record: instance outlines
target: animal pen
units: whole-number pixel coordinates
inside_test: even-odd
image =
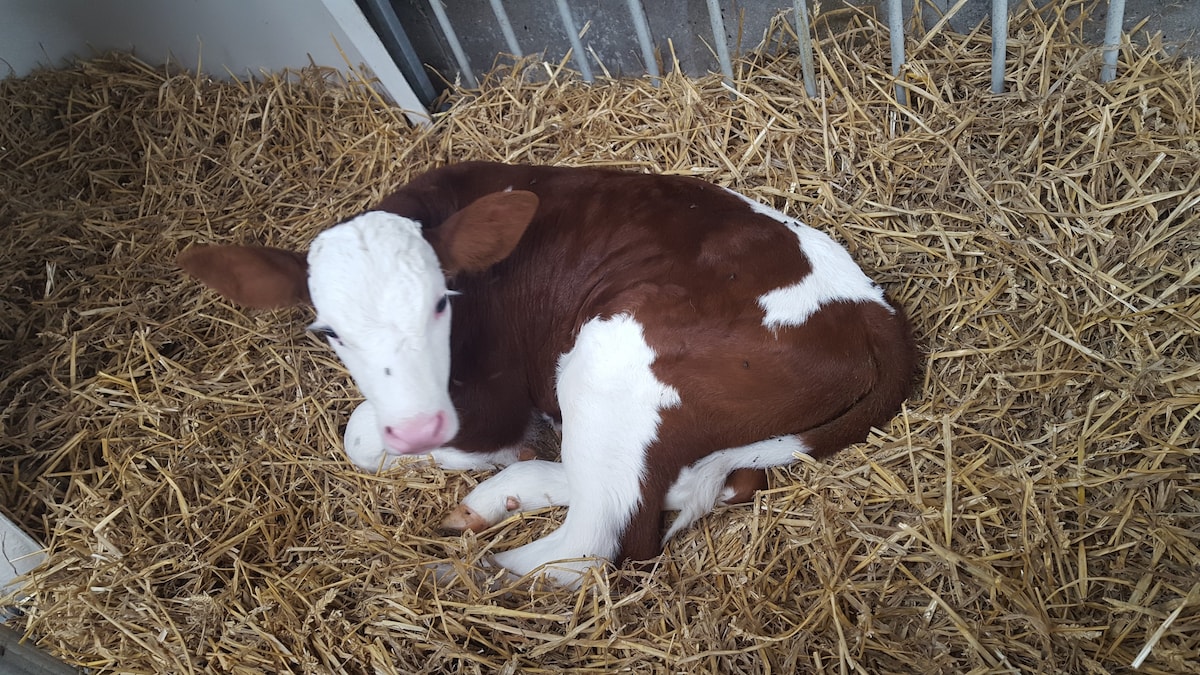
[[[1009,20],[1001,93],[992,93],[992,38],[986,27],[959,34],[943,22],[907,35],[904,67],[893,77],[886,18],[853,10],[834,31],[819,12],[811,23],[814,96],[807,93],[793,15],[780,16],[755,51],[730,57],[728,73],[689,77],[667,66],[655,76],[585,81],[569,61],[501,60],[472,87],[450,87],[430,125],[414,126],[367,82],[324,67],[227,83],[116,53],[0,82],[0,272],[3,276],[0,394],[0,507],[48,548],[46,560],[28,575],[7,624],[50,653],[93,672],[530,673],[545,672],[1200,673],[1200,99],[1200,72],[1154,39],[1121,41],[1114,78],[1100,82],[1103,49],[1082,39],[1090,2],[1019,6]],[[432,578],[428,562],[466,566],[550,532],[562,517],[556,508],[508,520],[479,535],[446,536],[436,524],[484,475],[411,464],[374,476],[356,470],[341,454],[341,428],[359,396],[327,347],[301,329],[311,318],[303,310],[241,311],[182,277],[173,258],[191,243],[257,243],[302,249],[322,229],[364,209],[422,170],[467,158],[694,174],[752,196],[835,236],[911,315],[925,358],[917,390],[890,425],[824,463],[798,458],[747,506],[721,508],[672,540],[650,567],[592,574],[581,591]]]

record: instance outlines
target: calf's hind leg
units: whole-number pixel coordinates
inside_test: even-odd
[[[641,325],[629,315],[617,315],[607,319],[593,319],[582,327],[573,349],[560,359],[557,390],[563,418],[562,461],[571,502],[563,524],[550,535],[524,546],[495,555],[496,562],[515,574],[524,575],[552,561],[566,561],[546,568],[547,575],[560,584],[577,586],[584,571],[627,552],[627,540],[648,540],[644,530],[651,529],[650,539],[657,545],[658,525],[666,490],[643,490],[647,454],[656,442],[661,410],[680,405],[679,392],[658,380],[651,369],[656,355],[645,341]]]

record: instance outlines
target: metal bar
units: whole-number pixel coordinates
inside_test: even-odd
[[[902,10],[902,0],[888,0],[888,11],[892,69],[892,73],[896,80],[895,91],[897,100],[900,105],[907,105],[907,93],[899,79],[905,58],[904,53],[904,30]]]
[[[456,60],[461,74],[469,87],[478,87],[478,82],[474,75],[469,62],[455,31],[447,16],[441,0],[429,0],[429,4],[437,19],[439,24]]]
[[[13,675],[79,675],[80,671],[72,667],[41,650],[31,643],[22,640],[22,635],[0,623],[0,672]]]
[[[718,0],[707,0],[708,12],[715,45],[721,69],[729,84],[732,85],[733,76],[732,65],[727,43],[725,27]]]
[[[424,69],[423,65],[399,20],[394,9],[388,0],[365,0],[364,5],[379,27],[381,40],[406,79],[424,105],[429,106],[437,96],[437,92]]]
[[[501,0],[490,0],[491,7],[503,34],[511,54],[518,58],[524,57],[524,55],[513,29],[512,24]]]
[[[798,45],[803,81],[807,95],[811,98],[816,98],[815,75],[812,37],[806,0],[794,0],[793,4],[799,45]]]
[[[1007,50],[1008,10],[1008,0],[992,0],[992,94],[1000,94],[1004,92],[1004,80]]]
[[[631,15],[647,72],[651,77],[653,83],[657,86],[659,82],[660,74],[653,47],[653,43],[645,10],[641,0],[626,0]]]
[[[572,48],[575,62],[582,76],[586,82],[593,82],[594,78],[580,39],[570,8],[565,0],[555,0],[558,10]]]
[[[1100,75],[1101,82],[1108,82],[1116,78],[1117,63],[1122,34],[1123,17],[1125,5],[1125,0],[1109,0],[1109,3],[1103,52],[1103,62]]]

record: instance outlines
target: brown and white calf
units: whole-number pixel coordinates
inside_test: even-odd
[[[318,316],[311,329],[326,336],[366,398],[348,422],[345,451],[358,466],[375,471],[402,455],[427,454],[447,469],[511,465],[480,485],[467,500],[476,516],[493,523],[511,509],[570,502],[563,524],[549,536],[495,556],[498,564],[519,575],[551,562],[575,559],[545,569],[554,580],[571,585],[598,560],[646,559],[658,555],[665,540],[720,502],[747,498],[746,491],[726,479],[736,472],[756,487],[763,469],[791,463],[799,452],[822,458],[866,437],[871,427],[889,421],[910,391],[917,357],[906,318],[831,237],[728,190],[693,178],[601,170],[472,162],[426,172],[384,200],[376,209],[322,232],[304,253],[257,247],[194,247],[179,256],[182,268],[236,302],[259,308],[311,302]],[[562,424],[562,462],[515,462],[536,413]],[[664,539],[661,529],[664,508],[682,510]]]

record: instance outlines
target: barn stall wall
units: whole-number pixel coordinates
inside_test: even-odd
[[[21,77],[37,67],[57,67],[67,60],[86,57],[111,50],[130,51],[153,66],[168,61],[192,71],[199,70],[215,77],[243,77],[305,67],[311,63],[339,69],[356,68],[365,63],[369,75],[379,80],[379,89],[402,108],[413,112],[415,120],[423,119],[423,107],[352,0],[268,0],[248,3],[235,0],[206,0],[202,2],[156,2],[152,0],[58,0],[49,3],[36,0],[0,0],[0,11],[6,19],[0,23],[0,75]]]
[[[473,479],[413,471],[388,488],[346,470],[336,456],[337,413],[352,399],[323,352],[280,325],[289,317],[242,315],[181,284],[137,278],[108,292],[115,298],[148,297],[125,314],[109,300],[81,294],[76,309],[91,325],[70,318],[80,353],[148,350],[144,362],[64,365],[50,371],[74,407],[97,399],[112,428],[85,428],[59,447],[88,448],[111,465],[59,467],[57,477],[99,497],[55,506],[71,517],[55,535],[85,553],[77,560],[55,550],[58,572],[44,571],[38,581],[48,598],[36,611],[92,601],[91,615],[41,614],[30,626],[79,623],[74,643],[55,632],[54,649],[116,670],[122,663],[104,627],[147,642],[138,658],[181,671],[271,662],[278,670],[365,669],[365,654],[424,657],[424,663],[519,669],[584,657],[597,671],[617,663],[694,670],[759,658],[758,667],[833,664],[884,672],[902,665],[971,664],[990,673],[1035,668],[1040,656],[1076,668],[1148,659],[1147,672],[1181,672],[1195,638],[1197,589],[1182,563],[1194,550],[1186,449],[1195,441],[1188,299],[1195,200],[1178,180],[1196,156],[1187,110],[1155,109],[1180,73],[1157,74],[1154,58],[1130,51],[1126,61],[1148,77],[1106,89],[1095,87],[1096,60],[1046,39],[1081,65],[1054,72],[1069,111],[1087,124],[1065,136],[1067,151],[1038,158],[1027,194],[998,179],[989,198],[968,175],[920,190],[923,172],[937,173],[1001,136],[1042,149],[1040,132],[1016,103],[1040,93],[1028,67],[1015,74],[1019,92],[1006,100],[982,97],[987,81],[952,79],[938,93],[961,101],[914,100],[915,119],[965,124],[947,156],[938,135],[905,134],[849,110],[805,104],[778,80],[796,69],[778,56],[742,63],[766,111],[743,100],[705,109],[728,91],[712,80],[671,82],[674,103],[634,84],[576,88],[569,81],[538,88],[513,74],[500,91],[455,99],[460,133],[408,138],[380,130],[384,148],[420,166],[461,156],[609,163],[696,172],[844,224],[832,224],[916,309],[933,354],[925,392],[896,424],[829,470],[802,465],[751,510],[721,513],[672,548],[662,576],[632,576],[642,587],[578,601],[551,594],[511,597],[413,584],[413,560],[479,555],[475,542],[397,542],[456,495]],[[182,179],[149,188],[133,209],[165,207],[176,223],[150,239],[119,188],[105,181],[112,168],[83,155],[119,154],[120,135],[73,148],[91,183],[55,207],[17,217],[57,233],[43,245],[82,248],[79,234],[57,234],[59,210],[79,212],[87,239],[122,264],[145,261],[167,279],[168,249],[199,237],[303,240],[322,221],[370,201],[371,193],[346,198],[346,183],[401,175],[410,167],[325,178],[308,198],[330,197],[321,214],[256,194],[238,198]],[[157,91],[171,105],[233,97],[234,91],[99,65],[95,93]],[[111,277],[101,259],[88,268],[67,257],[37,282],[49,307],[88,279]],[[659,107],[676,119],[705,114],[656,146],[635,133],[610,143],[585,118],[615,119],[609,133],[660,128]],[[558,114],[541,131],[486,112],[536,97]],[[1119,192],[1105,193],[1094,166],[1071,164],[1084,154],[1103,156],[1110,141],[1131,164],[1113,171]],[[282,123],[298,140],[319,107],[280,88]],[[323,180],[296,170],[308,158],[274,146],[263,155],[292,186]],[[954,364],[994,360],[1033,341],[1046,349],[971,380]],[[115,128],[153,137],[157,128],[133,104],[115,114]],[[114,111],[77,98],[62,118],[81,128]],[[177,592],[136,596],[138,568],[169,570],[162,582]],[[328,106],[319,120],[353,146],[346,109]],[[784,113],[806,120],[829,114],[832,147]],[[878,83],[842,44],[824,44],[859,78]],[[946,53],[975,65],[981,42],[964,39]],[[917,632],[932,651],[883,653]],[[864,109],[895,103],[851,82]],[[682,607],[689,617],[642,613],[638,605]],[[753,595],[762,576],[795,593]],[[509,546],[519,529],[546,526],[549,516],[506,526]],[[983,125],[952,115],[978,106],[993,118]],[[881,191],[845,209],[856,188],[874,182]],[[773,150],[774,124],[802,141]],[[782,570],[770,563],[791,548],[806,554]],[[246,493],[263,501],[246,508],[267,520],[239,520]],[[190,191],[224,206],[201,215]],[[230,385],[265,364],[269,380]],[[866,24],[867,57],[886,63]],[[229,166],[231,183],[262,167]],[[1104,91],[1139,105],[1131,108],[1102,101]],[[151,557],[146,543],[170,550],[173,559]],[[1132,352],[1122,350],[1124,329],[1137,334]],[[72,599],[67,576],[87,578]],[[121,318],[109,335],[96,332],[112,316]],[[1112,614],[1073,616],[1074,605]],[[739,142],[735,123],[759,132]],[[213,436],[241,446],[225,455]],[[47,324],[43,341],[54,342],[59,327]],[[166,618],[144,636],[131,630]],[[1053,586],[1064,566],[1076,577]],[[921,166],[924,153],[948,162]],[[253,225],[259,211],[278,222]],[[236,421],[207,417],[231,409]],[[517,108],[536,122],[540,109]],[[871,542],[867,555],[848,542]]]

